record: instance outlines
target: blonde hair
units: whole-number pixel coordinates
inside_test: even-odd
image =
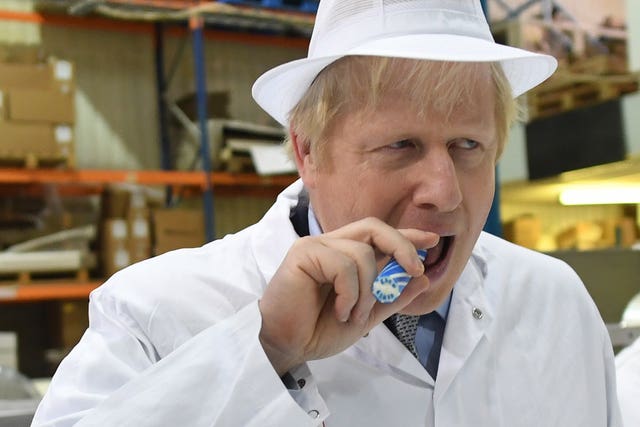
[[[321,159],[325,138],[337,115],[369,108],[375,109],[385,94],[400,93],[407,97],[407,101],[422,115],[428,107],[434,109],[448,118],[458,105],[472,102],[469,85],[459,82],[475,82],[474,76],[486,69],[487,63],[466,62],[422,61],[398,58],[355,56],[348,56],[334,62],[320,73],[302,98],[289,114],[290,131],[297,135],[297,140]],[[509,129],[518,114],[517,102],[512,98],[510,86],[499,63],[490,63],[490,70],[495,89],[495,115],[498,146],[496,162],[500,156],[508,138]],[[291,153],[292,149],[291,137],[289,133],[284,144]]]

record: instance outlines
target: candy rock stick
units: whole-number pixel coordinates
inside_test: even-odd
[[[373,294],[378,301],[382,303],[392,303],[398,298],[408,283],[412,278],[397,262],[393,257],[382,270],[373,283],[371,289]],[[428,252],[422,249],[417,251],[419,258],[424,261]]]

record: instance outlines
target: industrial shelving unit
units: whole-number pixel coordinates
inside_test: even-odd
[[[176,190],[203,195],[206,238],[211,241],[214,235],[213,222],[213,194],[237,194],[253,196],[275,195],[297,178],[293,175],[279,176],[263,176],[247,173],[240,174],[211,171],[206,130],[206,83],[204,77],[203,43],[206,38],[262,45],[272,45],[299,48],[308,46],[308,37],[292,37],[275,32],[265,33],[224,30],[208,27],[206,23],[217,19],[211,8],[205,7],[193,13],[187,13],[179,20],[164,22],[158,19],[146,20],[133,20],[91,15],[78,16],[60,13],[0,10],[0,20],[14,21],[74,28],[146,34],[153,37],[155,50],[160,134],[160,144],[162,148],[161,170],[68,170],[0,168],[0,193],[6,193],[13,186],[28,186],[36,192],[42,185],[55,185],[62,194],[97,194],[104,190],[106,184],[119,183],[128,183],[152,186],[165,186],[167,193],[167,203]],[[201,154],[203,162],[203,171],[180,171],[170,170],[168,133],[167,129],[168,107],[165,92],[170,82],[171,71],[165,76],[164,35],[183,37],[189,33],[192,37],[195,74],[197,88]],[[0,286],[0,303],[74,299],[86,298],[91,291],[100,285],[101,281],[58,280],[54,281]],[[226,23],[230,20],[240,20],[247,29],[252,19],[272,19],[292,16],[299,23],[310,28],[313,21],[312,14],[287,11],[258,11],[240,6],[224,5]],[[205,2],[167,1],[117,1],[104,3],[122,3],[129,12],[142,10],[155,12],[165,10],[179,12],[188,5],[202,6]],[[181,58],[177,54],[170,68]],[[66,7],[75,2],[64,2]],[[227,11],[236,11],[235,16]]]
[[[161,185],[177,187],[190,187],[203,189],[206,185],[207,177],[201,172],[146,170],[99,170],[83,169],[75,170],[0,168],[0,184],[53,184],[79,186],[124,183],[146,185]],[[208,179],[218,188],[222,190],[229,188],[236,190],[250,192],[256,188],[275,193],[293,182],[296,177],[288,175],[264,176],[248,173],[235,174],[224,172],[211,172]]]

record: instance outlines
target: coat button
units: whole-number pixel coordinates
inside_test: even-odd
[[[315,410],[312,410],[308,411],[308,415],[315,419],[316,419],[320,416],[319,411]]]
[[[482,319],[484,315],[481,309],[477,308],[478,307],[473,307],[472,312],[473,317],[479,320],[480,319]]]

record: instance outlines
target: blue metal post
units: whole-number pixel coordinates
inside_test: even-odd
[[[500,168],[496,167],[495,186],[495,191],[492,205],[486,222],[484,227],[484,231],[500,237],[502,237],[503,233],[500,212],[500,194],[499,173],[499,169]]]
[[[479,0],[481,1],[481,5],[485,16],[487,19],[487,20],[489,19],[489,15],[488,0]]]
[[[154,39],[155,61],[156,81],[159,122],[159,130],[161,146],[161,166],[163,170],[169,170],[172,168],[171,161],[171,147],[168,126],[168,111],[165,97],[167,86],[164,71],[164,65],[165,61],[164,54],[164,27],[162,23],[156,23],[154,27]],[[167,185],[165,193],[165,205],[169,206],[172,199],[172,187]]]
[[[214,199],[213,188],[211,180],[211,174],[212,170],[209,146],[209,138],[207,124],[208,115],[207,111],[206,74],[204,56],[204,22],[202,18],[198,16],[193,16],[190,20],[190,28],[192,33],[194,65],[196,88],[198,118],[200,131],[200,146],[203,169],[205,176],[205,186],[203,193],[205,236],[207,242],[214,240],[215,236],[214,223]]]

